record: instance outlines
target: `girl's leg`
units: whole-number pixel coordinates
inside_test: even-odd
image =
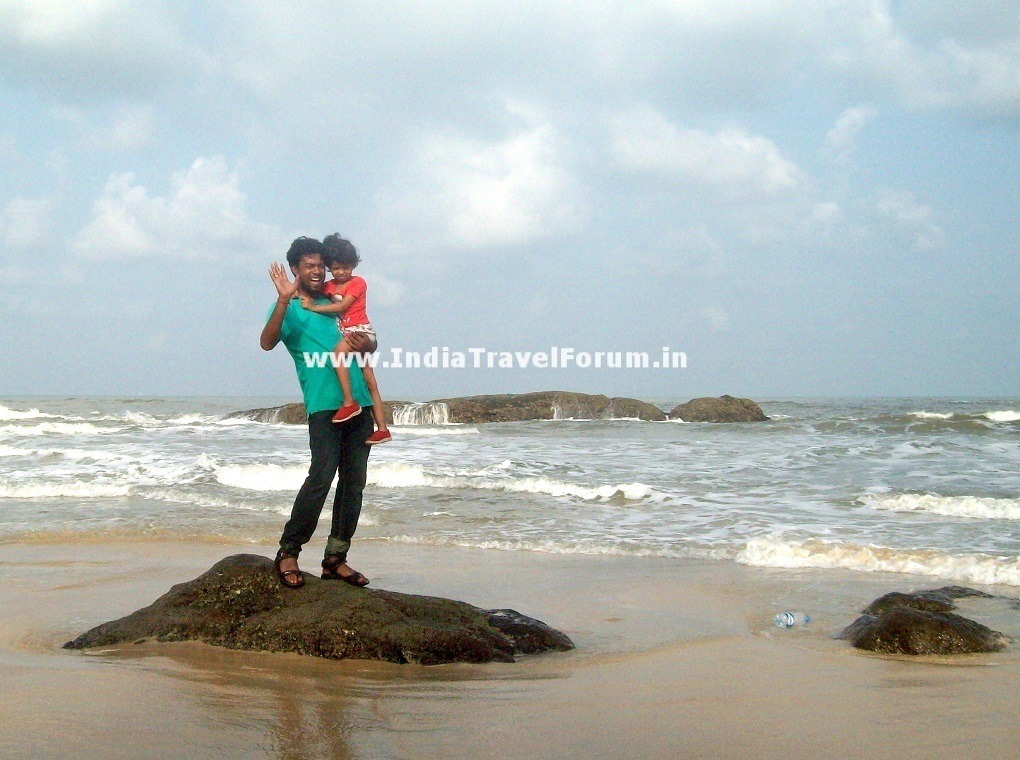
[[[352,393],[349,373],[349,369],[345,364],[345,355],[350,353],[349,347],[345,340],[341,339],[334,350],[337,377],[343,394],[343,406],[348,406],[355,405]]]
[[[377,429],[381,431],[387,431],[383,402],[381,398],[373,368],[366,363],[362,368],[362,373],[371,397],[373,401],[372,415],[375,421]]]

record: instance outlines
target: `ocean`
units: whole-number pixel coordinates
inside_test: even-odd
[[[373,450],[362,518],[355,541],[470,547],[489,551],[711,559],[756,567],[825,568],[908,574],[924,584],[934,577],[950,582],[1020,586],[1020,398],[977,399],[911,399],[763,400],[768,423],[730,424],[569,419],[476,425],[441,424],[441,410],[421,406],[393,427],[394,440]],[[274,545],[308,465],[306,428],[226,418],[229,412],[281,402],[277,399],[197,398],[9,398],[0,400],[0,543],[37,543],[174,540]],[[328,503],[317,538],[328,531]]]

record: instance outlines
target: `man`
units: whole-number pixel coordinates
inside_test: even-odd
[[[348,550],[359,519],[370,448],[364,441],[373,433],[373,420],[369,409],[344,423],[334,424],[331,419],[342,403],[342,393],[332,362],[308,362],[306,356],[330,354],[340,339],[337,319],[302,309],[300,296],[307,296],[318,302],[327,303],[321,292],[325,277],[324,246],[317,240],[301,237],[293,241],[286,258],[296,281],[291,283],[282,264],[271,264],[270,276],[276,286],[278,297],[260,337],[260,347],[268,352],[282,341],[293,358],[308,417],[311,463],[308,474],[295,499],[291,515],[283,531],[275,564],[281,583],[288,588],[300,588],[305,582],[297,561],[302,547],[312,536],[334,477],[339,470],[340,475],[334,502],[331,528],[322,565],[322,579],[341,580],[356,586],[368,585],[369,579],[346,564]],[[372,407],[372,401],[356,361],[350,368],[352,392],[357,403],[363,407]],[[376,348],[367,336],[354,336],[353,351],[370,352]]]

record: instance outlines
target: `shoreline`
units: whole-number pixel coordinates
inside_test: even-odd
[[[58,649],[63,642],[90,627],[147,605],[175,583],[192,579],[228,553],[264,553],[268,547],[155,542],[0,545],[0,571],[7,583],[0,620],[0,686],[7,709],[0,721],[4,755],[130,757],[145,745],[153,757],[186,755],[344,757],[476,757],[497,747],[507,757],[714,757],[801,754],[827,757],[846,744],[878,757],[930,757],[933,729],[961,757],[1009,755],[1020,739],[1017,644],[1002,654],[913,660],[860,653],[829,635],[855,619],[858,610],[886,590],[908,590],[908,577],[821,570],[797,571],[745,567],[728,561],[521,553],[363,541],[355,544],[351,563],[372,577],[372,588],[449,597],[487,608],[511,607],[568,633],[578,647],[574,652],[526,657],[514,664],[419,666],[233,651],[197,644],[148,644],[80,655]],[[809,626],[783,631],[772,626],[772,616],[783,609],[803,609],[813,616]],[[314,540],[304,554],[303,568],[316,570],[322,543]]]

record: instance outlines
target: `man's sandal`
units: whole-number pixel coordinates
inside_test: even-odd
[[[298,569],[281,570],[281,561],[287,557],[277,555],[274,564],[279,579],[282,585],[288,588],[295,589],[299,588],[305,585],[305,580],[302,572]]]
[[[369,579],[361,573],[357,571],[353,571],[350,575],[344,576],[339,573],[339,567],[346,563],[336,555],[332,555],[323,560],[321,578],[324,580],[340,580],[357,587],[363,587],[369,584]]]

